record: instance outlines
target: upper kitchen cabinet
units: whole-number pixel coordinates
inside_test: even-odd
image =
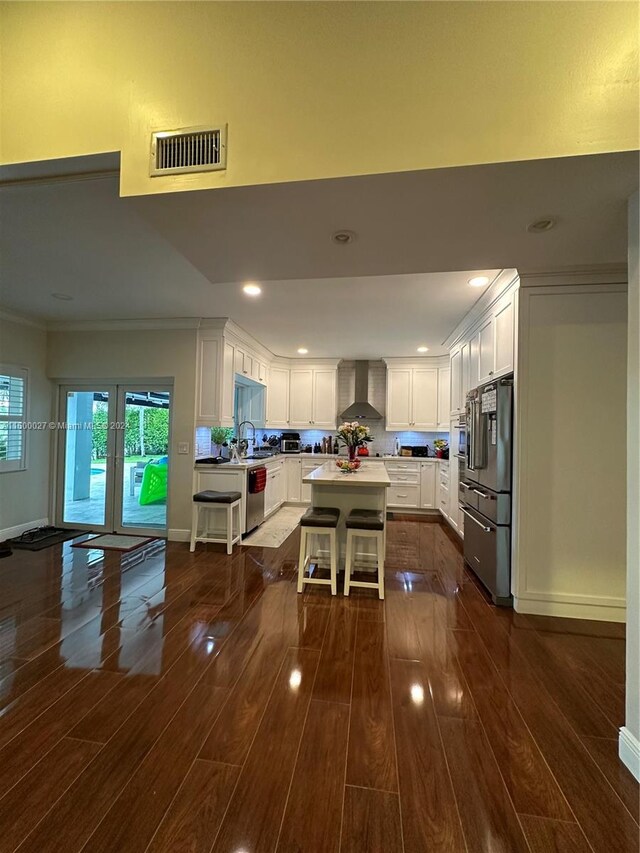
[[[313,422],[313,369],[299,369],[293,368],[290,373],[289,398],[289,421],[291,426],[309,429]]]
[[[450,358],[450,414],[455,414],[460,412],[462,404],[462,355],[460,347],[451,351]]]
[[[239,377],[260,392],[259,385],[267,385],[267,351],[229,320],[202,320],[197,335],[196,399],[196,426],[234,426],[234,390]],[[260,424],[264,424],[264,406],[261,405],[262,414],[252,408],[252,414]],[[254,396],[259,405],[260,393]]]
[[[450,403],[450,368],[446,367],[439,370],[438,375],[438,431],[449,431]]]
[[[197,340],[196,383],[196,426],[234,426],[234,347],[225,339],[221,328],[206,328],[198,331]]]
[[[337,361],[334,366],[302,367],[293,366],[290,372],[289,395],[289,426],[300,429],[335,429],[337,410]]]
[[[495,335],[495,352],[494,375],[498,376],[513,372],[515,365],[515,326],[517,291],[508,293],[498,302],[494,311]]]
[[[448,404],[448,393],[440,391],[442,384],[449,385],[449,368],[444,359],[424,359],[417,363],[407,363],[400,359],[385,359],[388,366],[387,373],[386,430],[437,431],[441,423],[445,423],[448,430],[448,414],[441,413],[441,407]]]
[[[478,385],[514,371],[515,363],[515,328],[519,280],[514,270],[503,270],[490,289],[463,321],[450,338],[451,398],[451,415],[459,414],[463,410],[467,393]]]
[[[286,430],[289,426],[289,397],[290,371],[288,367],[276,366],[272,365],[269,370],[267,394],[267,404],[266,427]]]
[[[314,428],[327,428],[332,430],[336,428],[337,412],[337,369],[314,369],[313,390],[313,407],[312,412]]]

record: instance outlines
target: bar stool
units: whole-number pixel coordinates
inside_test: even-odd
[[[194,494],[193,499],[191,538],[190,543],[190,551],[194,552],[196,542],[215,543],[226,543],[228,555],[232,554],[234,544],[241,541],[242,532],[241,515],[241,493],[236,491],[221,491],[205,490]],[[211,510],[226,510],[226,538],[213,537],[209,535],[210,523],[209,515],[205,515],[205,522],[203,534],[199,536],[198,531],[201,510],[205,510],[208,514]],[[237,528],[235,534],[233,530],[233,514],[237,509]]]
[[[325,507],[314,507],[307,510],[300,520],[301,529],[298,574],[297,592],[301,593],[305,584],[311,584],[330,585],[332,595],[337,595],[337,550],[336,531],[340,516],[340,509]],[[312,535],[325,535],[329,537],[330,562],[330,579],[320,579],[305,576],[306,569],[313,557],[309,547]]]
[[[346,520],[347,535],[344,592],[345,596],[349,595],[349,590],[351,586],[378,590],[379,598],[384,600],[384,571],[385,549],[385,526],[383,513],[375,510],[359,509],[352,509]],[[376,556],[378,577],[377,582],[351,581],[352,566],[354,561],[355,542],[356,538],[369,538],[374,540],[376,544]]]

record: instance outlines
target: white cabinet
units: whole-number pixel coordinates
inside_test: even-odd
[[[387,502],[389,507],[420,508],[420,480],[421,470],[419,461],[401,458],[383,462],[392,483],[387,492]]]
[[[272,428],[287,429],[289,425],[289,395],[290,373],[288,368],[271,366],[269,373],[267,391],[267,409],[266,426]]]
[[[494,375],[497,376],[510,373],[514,370],[514,333],[516,292],[512,291],[500,299],[494,310],[495,344]]]
[[[461,409],[464,409],[467,395],[470,389],[475,387],[477,382],[472,382],[471,357],[471,347],[470,342],[466,342],[460,347],[461,359]]]
[[[300,429],[319,428],[335,429],[337,409],[336,396],[337,372],[334,368],[294,368],[290,371],[289,402],[289,425]]]
[[[285,460],[286,490],[286,500],[292,502],[300,502],[301,498],[301,459],[293,457],[287,457]]]
[[[267,465],[267,477],[265,491],[265,516],[269,515],[282,505],[284,498],[285,481],[284,474],[284,460],[278,460]]]
[[[267,368],[266,363],[257,358],[252,358],[251,377],[253,380],[262,384],[266,384],[267,380]]]
[[[412,426],[413,430],[434,431],[438,429],[438,368],[418,368],[413,370],[413,380],[412,399],[413,419]]]
[[[412,417],[411,395],[412,385],[412,368],[389,368],[387,372],[386,430],[401,429],[410,429]]]
[[[462,405],[462,360],[461,349],[451,350],[450,357],[450,414],[456,414],[460,413]]]
[[[478,368],[479,372],[478,383],[488,382],[492,378],[494,371],[494,319],[492,314],[482,323],[477,333],[478,351]]]
[[[390,367],[387,372],[387,395],[386,428],[390,430],[436,431],[438,427],[438,376],[439,370],[435,367]]]
[[[289,403],[289,422],[292,427],[305,428],[310,428],[313,422],[313,369],[301,369],[293,368],[290,374]]]
[[[438,430],[447,431],[449,428],[450,404],[450,368],[443,368],[438,371]]]
[[[420,462],[420,507],[424,509],[436,509],[436,475],[439,463],[435,462]]]
[[[315,369],[313,373],[313,396],[312,419],[314,428],[328,428],[333,430],[336,426],[337,408],[336,392],[337,380],[337,372],[333,369]]]
[[[234,361],[235,367],[235,373],[244,376],[248,378],[252,378],[252,358],[247,351],[236,344],[235,349],[235,357]]]
[[[197,345],[196,380],[196,426],[234,426],[234,403],[233,399],[234,383],[233,347],[218,333],[205,331],[198,334]]]

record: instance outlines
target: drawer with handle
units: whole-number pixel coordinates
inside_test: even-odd
[[[418,485],[404,485],[392,483],[388,491],[388,507],[412,507],[419,508],[420,492]]]
[[[418,471],[412,472],[388,471],[392,486],[399,485],[403,485],[407,483],[415,485],[419,484],[420,480],[420,475]]]
[[[397,461],[385,461],[385,466],[387,471],[390,475],[395,472],[414,472],[419,470],[420,463],[418,460],[412,461]]]

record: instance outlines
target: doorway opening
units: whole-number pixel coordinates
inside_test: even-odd
[[[60,390],[60,410],[64,426],[60,431],[58,479],[58,524],[97,531],[166,534],[169,469],[171,386],[117,385],[94,385],[62,386]]]

